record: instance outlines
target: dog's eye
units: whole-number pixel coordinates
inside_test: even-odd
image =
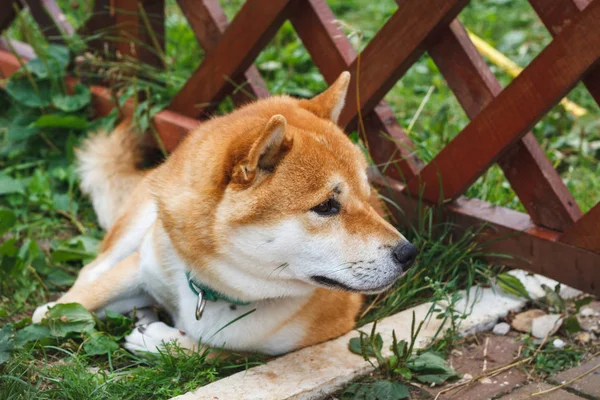
[[[320,215],[326,216],[338,214],[340,210],[340,206],[339,202],[331,198],[321,203],[310,210]]]

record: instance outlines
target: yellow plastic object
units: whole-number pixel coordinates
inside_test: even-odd
[[[467,31],[471,40],[480,53],[492,63],[499,67],[512,77],[516,77],[523,69],[503,54],[479,37],[470,31]],[[588,113],[588,110],[565,98],[563,98],[560,103],[569,113],[576,117],[580,117]]]

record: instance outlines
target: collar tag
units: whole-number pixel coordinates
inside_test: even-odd
[[[198,299],[196,308],[195,315],[196,320],[200,320],[202,316],[204,309],[206,305],[206,301],[204,297],[204,292],[201,290],[199,290]]]
[[[203,289],[198,287],[192,280],[189,280],[190,285],[192,288],[192,284],[194,290],[197,294],[197,303],[195,312],[195,316],[196,320],[200,320],[202,316],[204,309],[206,305],[206,297],[205,293]]]
[[[208,287],[201,284],[193,280],[190,275],[189,271],[187,271],[186,276],[190,290],[197,296],[197,303],[195,313],[196,320],[200,320],[206,305],[206,301],[210,301],[215,302],[221,300],[237,305],[246,305],[250,304],[250,303],[228,297],[213,290]]]

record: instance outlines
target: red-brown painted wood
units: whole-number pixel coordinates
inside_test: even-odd
[[[104,56],[113,56],[116,49],[116,43],[108,38],[111,36],[119,36],[115,29],[116,19],[116,12],[112,5],[112,0],[94,0],[92,14],[85,24],[79,28],[78,33],[85,37],[89,38],[88,47],[100,53]]]
[[[544,0],[528,0],[552,36],[554,36],[562,31],[566,26],[570,25],[583,9],[589,4],[589,0],[558,0],[549,2]],[[596,67],[587,73],[582,81],[596,102],[600,105],[600,67]]]
[[[216,45],[229,24],[226,16],[219,4],[218,0],[178,0],[179,5],[191,26],[202,48],[207,52],[211,51]],[[268,97],[269,93],[266,84],[255,66],[251,65],[245,73],[240,77],[233,78],[235,85],[244,89],[239,90],[232,95],[233,102],[238,106],[258,98]]]
[[[243,6],[214,48],[208,53],[202,63],[171,102],[169,109],[188,116],[194,117],[211,112],[225,96],[236,88],[230,83],[230,79],[237,77],[249,68],[255,58],[273,36],[288,16],[296,2],[292,0],[248,0]]]
[[[327,82],[331,84],[344,71],[350,70],[350,65],[356,58],[356,53],[347,37],[337,22],[335,17],[324,0],[307,0],[305,4],[290,16],[290,20],[304,45]],[[421,163],[415,155],[415,145],[406,135],[396,120],[390,107],[382,100],[373,112],[367,114],[364,118],[364,126],[366,131],[370,154],[375,163],[382,166],[389,165],[386,172],[389,176],[402,180],[410,180],[416,173]],[[348,98],[348,102],[355,100]]]
[[[593,2],[543,50],[528,67],[505,88],[492,103],[476,116],[468,126],[432,160],[408,185],[411,193],[419,193],[421,186],[424,198],[433,201],[456,198],[466,190],[492,163],[496,162],[503,152],[528,132],[537,121],[568,92],[573,88],[580,78],[594,66],[600,55],[600,2]]]
[[[588,293],[600,295],[600,254],[557,241],[561,233],[536,226],[527,214],[501,207],[476,199],[468,199],[460,196],[456,201],[448,204],[441,210],[440,217],[453,223],[459,234],[468,228],[477,233],[476,241],[485,245],[483,258],[501,264],[524,269],[543,275]],[[405,186],[392,180],[378,178],[376,182],[382,195],[395,200],[402,212],[393,207],[388,207],[397,220],[410,224],[410,219],[415,218],[424,207],[433,203],[422,202],[406,194]],[[495,255],[507,255],[501,258]]]
[[[15,3],[19,7],[19,3],[12,0],[0,0],[0,8],[2,11],[0,14],[0,34],[12,24],[16,17],[16,13],[14,7]]]
[[[0,50],[0,77],[8,77],[20,69],[20,65],[19,61],[16,56],[9,52],[8,51]]]
[[[38,23],[40,29],[48,41],[58,43],[64,43],[64,37],[69,37],[74,33],[74,29],[68,21],[65,15],[57,4],[55,0],[24,0],[28,7],[34,20]]]
[[[166,110],[156,113],[153,119],[154,126],[159,134],[162,144],[167,152],[172,152],[179,144],[188,133],[199,125],[200,121]],[[91,86],[90,89],[92,93],[93,104],[96,112],[96,116],[103,116],[107,115],[114,109],[115,105],[114,100],[109,89],[99,86]],[[130,100],[120,107],[120,110],[123,118],[132,118],[134,111],[134,102]]]
[[[582,215],[577,203],[539,145],[532,133],[529,132],[500,158],[498,163],[525,208],[535,223],[556,230],[563,231]],[[428,52],[433,59],[469,118],[472,119],[502,91],[500,84],[469,38],[465,29],[458,19],[452,22],[449,27],[441,31],[436,42],[428,48]]]
[[[424,0],[420,1],[404,1],[399,4],[399,8],[379,31],[362,52],[359,59],[355,60],[349,69],[353,73],[348,92],[348,98],[356,100],[347,102],[340,116],[340,125],[345,126],[354,121],[358,114],[357,103],[364,114],[370,112],[415,61],[423,54],[427,40],[435,36],[438,29],[447,26],[467,4],[469,0]],[[357,90],[357,78],[359,83]]]
[[[589,211],[579,220],[560,236],[559,240],[566,243],[600,253],[600,203],[599,203]],[[600,269],[600,264],[597,265]]]

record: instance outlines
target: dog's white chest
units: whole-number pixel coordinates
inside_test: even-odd
[[[213,347],[225,347],[232,350],[257,351],[269,354],[281,354],[296,348],[305,335],[305,327],[303,322],[295,321],[293,317],[307,301],[307,297],[293,297],[282,299],[257,301],[246,305],[237,305],[221,300],[207,302],[201,317],[198,321],[195,316],[198,297],[189,287],[185,265],[174,252],[165,256],[165,249],[161,247],[160,252],[156,251],[151,228],[140,249],[141,277],[144,287],[170,314],[174,321],[175,328],[182,330],[203,344]],[[156,254],[164,255],[159,259]]]

